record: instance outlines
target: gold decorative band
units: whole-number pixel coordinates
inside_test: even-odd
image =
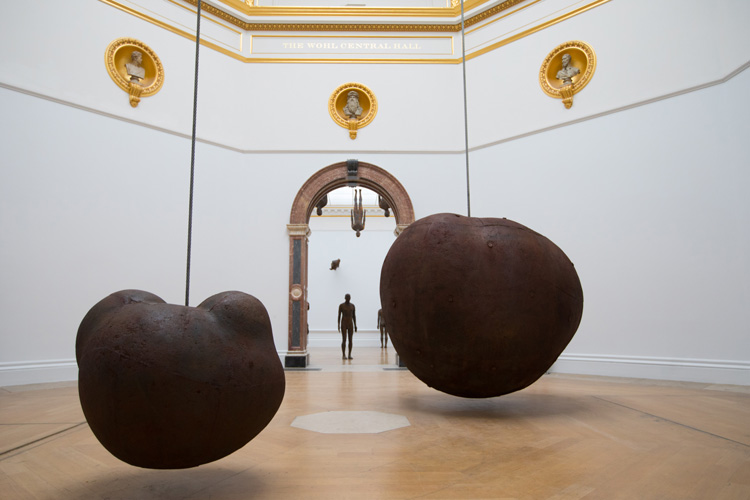
[[[246,31],[308,31],[379,32],[461,32],[461,23],[445,24],[384,24],[338,23],[259,23],[247,22],[220,9],[207,3],[202,3],[202,10]],[[341,9],[341,13],[329,8],[305,11],[280,8],[265,8],[269,12],[262,11],[257,6],[251,9],[252,15],[337,15],[384,15],[384,10],[370,9],[374,12],[357,9]],[[525,0],[507,0],[495,6],[465,20],[464,25],[468,27],[485,20],[520,3]],[[426,15],[424,10],[412,13],[404,9],[393,9],[393,12],[385,12],[389,15],[413,17],[419,13]],[[455,17],[456,13],[451,9],[428,9],[437,11],[431,15]],[[197,6],[197,0],[183,0],[192,5]]]
[[[454,17],[460,15],[461,7],[461,0],[445,0],[445,7],[402,7],[390,6],[380,7],[372,5],[366,6],[321,6],[261,5],[261,3],[270,4],[270,0],[261,1],[257,0],[217,0],[220,2],[247,15],[265,16],[384,16],[423,17]],[[464,0],[464,10],[469,11],[489,2],[489,0]]]
[[[203,3],[204,10],[242,29],[261,31],[350,31],[363,32],[372,31],[395,32],[460,32],[460,24],[391,24],[387,25],[341,24],[307,24],[247,23],[217,8]],[[284,63],[325,64],[329,63],[344,64],[376,63],[381,64],[461,64],[462,58],[354,58],[323,57],[307,58],[258,57],[248,57],[225,48],[204,38],[200,41],[202,45],[245,63]],[[602,5],[612,0],[594,0],[580,7],[475,51],[466,56],[467,60],[475,58]],[[116,0],[100,0],[100,1],[167,30],[191,40],[195,39],[193,34],[154,17],[149,16]],[[466,21],[466,26],[478,23],[496,13],[518,4],[522,0],[508,0]],[[197,0],[180,0],[188,3],[197,4]]]

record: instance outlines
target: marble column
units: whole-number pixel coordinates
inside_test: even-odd
[[[307,349],[307,336],[308,332],[307,315],[307,281],[308,237],[310,232],[308,224],[288,224],[287,227],[290,238],[290,272],[289,295],[289,327],[288,351],[285,357],[285,368],[303,368],[309,365],[309,353]]]

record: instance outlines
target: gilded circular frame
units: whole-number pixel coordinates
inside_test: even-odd
[[[571,56],[571,64],[581,71],[572,78],[573,83],[572,88],[574,94],[580,91],[589,83],[596,69],[596,56],[592,47],[583,41],[573,40],[559,45],[549,53],[542,63],[539,74],[539,82],[542,89],[549,97],[562,98],[560,90],[563,86],[561,80],[557,78],[557,74],[562,68],[562,55],[566,53]]]
[[[160,60],[153,50],[141,41],[131,38],[117,38],[109,44],[105,52],[105,64],[108,72],[113,81],[123,90],[128,92],[130,87],[130,79],[125,66],[130,60],[133,52],[138,50],[142,55],[142,65],[145,71],[145,76],[140,84],[142,88],[141,96],[150,96],[156,94],[161,88],[164,82],[164,70]]]
[[[362,114],[357,121],[357,128],[361,128],[371,123],[377,113],[378,107],[377,100],[373,92],[366,85],[351,82],[339,86],[331,95],[329,99],[329,112],[333,120],[340,126],[349,129],[349,117],[344,113],[343,109],[347,103],[348,93],[353,90],[358,92],[359,96],[359,103],[362,108]]]

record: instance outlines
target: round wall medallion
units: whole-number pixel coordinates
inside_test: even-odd
[[[376,98],[374,94],[367,86],[357,83],[347,83],[338,87],[331,95],[329,99],[329,112],[333,120],[341,127],[351,130],[355,130],[354,139],[356,136],[356,130],[364,127],[371,123],[377,113],[378,106]]]
[[[136,93],[138,97],[146,97],[156,94],[162,87],[164,80],[164,70],[160,60],[153,50],[141,41],[131,38],[118,38],[110,43],[105,52],[105,63],[108,73],[114,82],[123,90],[132,94]],[[131,103],[135,107],[139,99],[134,104],[131,98]]]
[[[570,98],[572,103],[572,95],[583,89],[591,79],[596,67],[596,56],[591,46],[581,41],[574,40],[561,44],[548,54],[542,64],[539,74],[539,82],[542,89],[548,96],[561,99]]]

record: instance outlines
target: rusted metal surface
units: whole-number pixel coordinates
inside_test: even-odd
[[[559,247],[545,237],[520,224],[506,219],[466,217],[454,214],[436,214],[416,221],[403,231],[392,246],[383,264],[380,286],[381,301],[392,342],[402,360],[414,375],[431,387],[456,396],[482,398],[502,395],[528,387],[548,370],[575,334],[582,316],[583,294],[578,276],[571,262]]]
[[[245,445],[269,423],[281,404],[285,389],[284,371],[274,345],[269,317],[263,304],[255,298],[241,292],[224,292],[210,297],[196,308],[167,304],[155,294],[137,290],[126,290],[112,294],[95,305],[84,318],[78,330],[76,352],[79,369],[79,397],[89,426],[102,445],[116,457],[134,466],[161,469],[187,468],[220,459]]]

